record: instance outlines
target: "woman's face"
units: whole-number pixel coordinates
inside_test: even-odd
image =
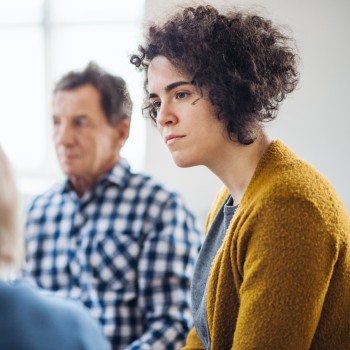
[[[225,144],[230,142],[222,123],[216,118],[216,110],[208,98],[206,90],[201,91],[195,86],[191,82],[189,77],[179,72],[169,60],[163,56],[157,56],[151,62],[148,71],[148,81],[149,101],[154,112],[158,129],[176,164],[181,167],[188,167],[198,165],[204,165],[210,168],[213,162],[217,161]]]

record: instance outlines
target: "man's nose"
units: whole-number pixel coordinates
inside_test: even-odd
[[[55,127],[55,142],[56,144],[60,144],[67,145],[72,143],[74,138],[73,131],[71,127],[66,123],[61,123],[60,125]]]

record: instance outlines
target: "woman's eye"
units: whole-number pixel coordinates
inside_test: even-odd
[[[153,108],[155,107],[151,106],[151,108],[149,110],[149,114],[151,118],[151,119],[155,120],[157,117],[157,110]]]
[[[161,104],[160,101],[153,101],[155,102],[151,102],[149,108],[149,112],[150,116],[154,121],[157,117],[157,112],[160,108]]]
[[[161,103],[160,101],[154,101],[156,102],[152,102],[152,108],[157,111],[158,110],[160,109]]]
[[[177,92],[176,94],[176,98],[178,99],[182,99],[188,96],[190,94],[186,92]]]

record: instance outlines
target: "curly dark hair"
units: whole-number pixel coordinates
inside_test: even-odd
[[[54,88],[54,94],[59,91],[72,90],[88,84],[94,86],[100,94],[101,100],[101,106],[109,124],[113,125],[117,124],[120,120],[130,118],[132,111],[132,103],[129,92],[127,88],[126,83],[122,78],[108,73],[94,62],[90,62],[83,71],[72,71],[63,76],[56,84]]]
[[[209,6],[189,7],[171,17],[163,25],[153,25],[149,27],[145,45],[140,45],[138,53],[131,56],[130,62],[147,73],[149,65],[153,58],[160,55],[164,56],[180,71],[190,77],[192,83],[199,87],[207,89],[211,103],[218,108],[217,119],[222,120],[231,139],[236,139],[242,144],[251,144],[256,138],[255,131],[257,125],[275,118],[280,105],[288,93],[294,91],[299,79],[299,75],[297,67],[299,58],[296,52],[295,42],[269,20],[263,18],[256,14],[235,10],[221,15],[218,10]],[[147,91],[147,76],[144,83]],[[154,116],[148,113],[154,121]]]

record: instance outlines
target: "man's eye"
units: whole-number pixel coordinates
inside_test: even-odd
[[[74,120],[73,125],[76,127],[82,127],[86,125],[86,119],[84,118],[81,118]]]

